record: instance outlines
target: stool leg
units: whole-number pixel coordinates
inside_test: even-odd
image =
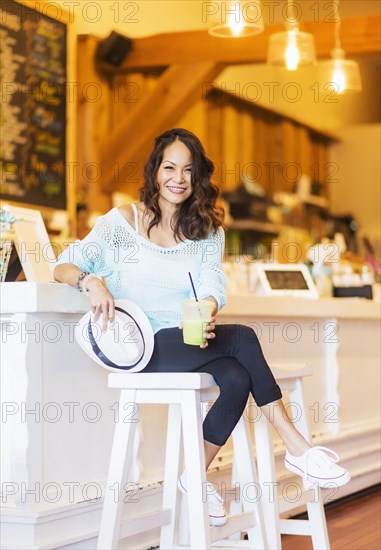
[[[325,512],[322,500],[320,488],[316,486],[313,491],[314,495],[314,501],[307,504],[307,509],[311,530],[311,536],[314,550],[329,550],[330,546],[326,520]],[[290,403],[298,403],[301,413],[295,424],[297,428],[306,440],[310,442],[310,433],[308,423],[307,414],[304,401],[303,388],[302,380],[298,378],[293,385],[289,392]],[[304,481],[304,488],[309,490],[310,483]]]
[[[247,529],[250,549],[266,550],[268,548],[261,503],[262,499],[255,466],[252,453],[251,438],[249,429],[243,417],[242,416],[232,433],[234,448],[234,455],[236,458],[236,464],[240,486],[240,493],[244,512],[253,511],[255,519],[255,527]],[[255,498],[250,498],[250,486],[255,488]]]
[[[231,477],[232,483],[232,487],[236,487],[239,482],[239,475],[237,465],[237,459],[236,452],[234,452],[233,455],[232,472]],[[235,499],[230,502],[229,512],[231,516],[237,515],[242,512],[243,507],[242,504],[242,497],[238,501]],[[241,540],[241,533],[235,533],[231,535],[230,534],[229,539],[232,540]],[[237,448],[237,452],[239,452],[238,447]],[[234,446],[235,449],[235,443]]]
[[[188,546],[190,541],[189,520],[189,509],[186,495],[180,495],[180,510],[179,514],[178,535],[178,540],[177,542],[179,546]]]
[[[116,423],[110,461],[108,476],[106,485],[102,516],[98,540],[97,548],[101,550],[117,548],[119,539],[121,517],[123,506],[125,486],[127,479],[128,472],[130,468],[136,424],[136,421],[125,422],[126,410],[124,406],[135,402],[136,398],[136,390],[122,390],[120,395],[119,406],[119,417]]]
[[[211,548],[210,537],[209,518],[206,500],[203,495],[206,482],[205,462],[203,441],[200,396],[200,391],[181,390],[183,436],[184,446],[185,463],[187,479],[187,492],[189,516],[190,538],[190,548],[197,550],[205,550]]]
[[[277,492],[277,482],[273,449],[273,443],[267,419],[262,413],[260,418],[254,422],[255,436],[255,441],[257,452],[257,464],[259,480],[262,492],[262,505],[268,545],[273,550],[281,550],[281,540],[279,520],[279,510]]]
[[[179,495],[178,494],[177,483],[179,472],[180,449],[181,435],[181,406],[177,404],[170,404],[168,412],[167,433],[167,438],[165,460],[164,486],[163,491],[163,509],[169,508],[172,510],[171,521],[170,523],[162,526],[160,537],[160,549],[169,550],[174,547],[174,539],[177,520],[176,512],[178,508],[177,504]]]
[[[309,443],[310,441],[310,433],[305,405],[304,400],[302,380],[298,378],[293,383],[289,390],[289,402],[292,404],[296,404],[298,408],[298,416],[293,422],[295,426],[298,430]]]
[[[315,550],[330,550],[330,545],[327,527],[324,507],[322,502],[320,489],[318,487],[318,498],[317,502],[311,502],[307,504],[308,517],[310,522],[312,543]]]

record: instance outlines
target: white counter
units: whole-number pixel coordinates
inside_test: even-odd
[[[315,299],[288,297],[258,296],[250,294],[229,295],[227,303],[219,315],[223,317],[234,315],[247,316],[258,315],[262,316],[274,315],[276,309],[277,316],[286,317],[290,315],[304,317],[334,317],[352,319],[380,319],[381,304],[373,301],[357,298],[327,298]],[[74,290],[70,286],[54,282],[44,283],[17,282],[1,285],[1,313],[30,312],[55,312],[53,311],[80,313],[88,310],[88,302],[86,296]]]
[[[26,282],[9,282],[0,284],[1,292],[1,314],[16,313],[36,313],[49,312],[72,313],[85,313],[89,308],[89,303],[86,296],[68,285],[55,282],[40,283]]]
[[[89,359],[74,341],[74,328],[79,318],[88,308],[87,298],[65,284],[1,283],[1,326],[2,330],[1,367],[2,405],[2,548],[22,549],[41,548],[94,548],[101,509],[100,499],[105,481],[113,431],[116,394],[107,388],[107,372]],[[379,482],[379,472],[380,304],[360,299],[333,299],[315,300],[238,295],[229,297],[227,304],[219,316],[219,322],[246,323],[255,329],[269,363],[307,362],[313,366],[313,374],[304,384],[312,434],[316,443],[329,445],[339,452],[353,479],[333,497],[337,498]],[[146,406],[143,411],[140,425],[145,443],[135,449],[141,490],[134,512],[138,514],[157,508],[160,501],[164,451],[165,407]],[[214,480],[227,479],[231,465],[231,448],[228,443],[221,451],[217,470],[211,472]],[[282,467],[282,443],[275,438],[279,479],[285,484],[294,477]],[[157,543],[157,531],[148,531],[143,538],[132,543],[135,549]]]
[[[370,300],[355,298],[326,298],[314,299],[289,297],[259,296],[255,296],[252,294],[241,294],[237,295],[230,295],[226,305],[220,313],[220,317],[229,317],[233,315],[246,316],[261,316],[294,317],[309,318],[313,317],[318,318],[327,318],[334,317],[340,319],[357,319],[380,320],[380,316],[381,304]]]

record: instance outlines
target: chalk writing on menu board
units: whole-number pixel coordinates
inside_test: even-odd
[[[66,117],[65,95],[66,85],[66,45],[67,41],[66,24],[43,14],[13,0],[2,0],[0,7],[0,41],[2,94],[0,124],[1,135],[0,150],[1,197],[6,200],[61,209],[66,209],[65,131]]]

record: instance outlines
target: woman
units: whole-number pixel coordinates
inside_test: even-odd
[[[103,329],[107,330],[107,321],[114,318],[114,298],[127,298],[139,304],[150,320],[155,333],[155,349],[144,372],[205,372],[213,375],[220,389],[220,395],[205,419],[203,427],[206,468],[210,464],[231,433],[243,412],[250,392],[283,440],[287,449],[285,464],[288,469],[322,486],[326,483],[342,485],[350,480],[349,473],[333,461],[322,447],[311,448],[289,419],[281,400],[281,392],[267,364],[254,331],[243,325],[216,325],[216,314],[225,302],[225,280],[221,265],[224,245],[223,212],[217,203],[218,189],[210,180],[214,168],[197,137],[187,130],[177,128],[166,132],[158,137],[145,167],[141,202],[113,209],[100,219],[87,237],[64,252],[55,271],[55,280],[76,286],[80,291],[86,291],[96,320],[102,313]],[[198,297],[213,302],[213,314],[205,330],[206,343],[200,347],[184,345],[181,330],[181,302],[191,295],[188,272],[192,272]],[[211,525],[221,525],[227,521],[221,496],[211,491],[208,500]],[[179,489],[186,494],[186,479],[184,473],[179,480]]]

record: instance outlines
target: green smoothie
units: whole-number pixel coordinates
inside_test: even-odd
[[[199,346],[205,343],[204,331],[204,327],[208,324],[208,320],[204,320],[206,321],[196,319],[196,320],[191,319],[184,321],[183,326],[183,339],[184,343],[191,345],[197,345]]]
[[[183,301],[183,340],[185,344],[202,346],[206,341],[204,334],[204,330],[210,321],[210,320],[214,306],[212,302],[205,300],[201,300],[197,301],[188,299]]]

